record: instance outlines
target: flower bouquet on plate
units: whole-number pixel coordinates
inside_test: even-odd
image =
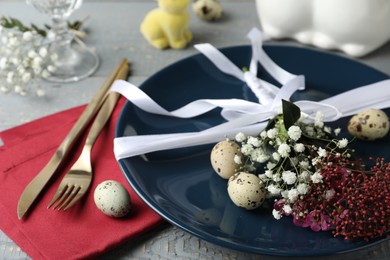
[[[239,145],[232,145],[234,151],[229,153],[225,151],[224,156],[216,157],[221,145],[216,145],[211,154],[211,162],[217,173],[226,179],[230,175],[228,183],[228,192],[231,199],[237,206],[252,209],[260,207],[265,198],[273,200],[273,209],[272,213],[275,219],[279,219],[285,216],[291,216],[294,224],[301,227],[309,227],[314,231],[331,230],[334,236],[341,236],[348,240],[359,239],[369,240],[387,235],[390,230],[390,163],[385,162],[383,158],[371,158],[373,165],[367,169],[365,162],[354,155],[354,150],[348,147],[349,141],[345,138],[337,138],[340,132],[340,128],[334,129],[324,124],[322,113],[317,113],[314,122],[306,122],[298,106],[283,99],[283,113],[276,116],[258,136],[247,136],[242,133],[238,133],[234,140],[222,141]],[[258,178],[244,183],[239,175],[252,174]]]

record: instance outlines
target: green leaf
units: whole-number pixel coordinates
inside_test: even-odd
[[[284,125],[287,131],[292,125],[293,125],[297,122],[301,115],[301,113],[300,108],[291,102],[284,100],[282,100],[282,104],[283,114]]]
[[[1,17],[1,25],[5,28],[13,28],[14,26],[11,22],[10,23],[6,17]]]
[[[31,24],[31,28],[34,30],[39,34],[44,37],[46,37],[47,34],[46,31],[43,30],[38,28],[35,24]]]
[[[28,31],[28,28],[24,26],[22,22],[19,20],[15,18],[10,18],[11,22],[22,32]]]

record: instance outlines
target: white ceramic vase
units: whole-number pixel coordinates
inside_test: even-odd
[[[263,31],[273,39],[292,38],[302,43],[312,45],[326,49],[333,49],[340,50],[351,56],[360,57],[376,49],[390,40],[390,0],[256,0],[257,10]]]

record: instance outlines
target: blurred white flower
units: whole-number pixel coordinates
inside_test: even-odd
[[[301,136],[302,132],[299,126],[293,125],[294,126],[290,126],[288,130],[288,134],[289,138],[295,141],[297,141]]]
[[[48,52],[47,48],[43,47],[39,49],[39,55],[43,58],[45,58],[47,56]]]
[[[294,184],[297,179],[296,173],[291,171],[284,171],[282,174],[282,179],[289,185],[290,185]]]
[[[31,31],[27,31],[23,33],[23,37],[22,37],[24,41],[31,41],[33,39],[33,35]]]
[[[314,184],[315,183],[320,183],[322,182],[322,178],[323,178],[321,174],[317,171],[318,172],[316,172],[310,177]]]
[[[345,138],[344,138],[338,141],[338,147],[341,149],[345,148],[348,144],[348,140]]]
[[[278,152],[282,158],[288,157],[291,150],[290,146],[288,144],[285,143],[281,144],[278,148]]]

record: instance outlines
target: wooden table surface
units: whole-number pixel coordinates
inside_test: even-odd
[[[139,85],[147,78],[167,65],[198,52],[191,46],[183,50],[157,50],[146,43],[139,31],[139,26],[145,14],[150,10],[156,7],[156,1],[136,0],[84,0],[82,7],[71,16],[70,20],[82,19],[89,17],[85,24],[88,34],[85,43],[96,48],[101,60],[100,66],[94,75],[80,82],[60,85],[47,84],[47,95],[42,98],[31,95],[23,97],[12,94],[0,94],[0,131],[13,127],[50,114],[88,102],[114,66],[124,57],[128,58],[132,65],[131,82]],[[151,232],[136,241],[131,241],[103,255],[100,259],[281,259],[277,257],[255,255],[237,251],[212,244],[193,236],[174,226],[168,224],[162,228]],[[254,0],[221,0],[225,12],[223,18],[217,22],[209,23],[201,20],[190,10],[191,18],[190,30],[195,34],[192,44],[208,42],[217,47],[240,45],[249,45],[246,35],[253,26],[260,27]],[[49,23],[49,19],[29,6],[22,0],[0,0],[0,16],[10,16],[21,19],[25,23],[33,22],[37,24]],[[332,256],[319,257],[316,259],[390,259],[390,242],[388,241],[379,245],[347,254]],[[390,42],[374,52],[358,60],[390,75]],[[3,233],[0,231],[0,259],[30,259],[25,253]],[[277,43],[299,45],[293,42],[284,41]]]

